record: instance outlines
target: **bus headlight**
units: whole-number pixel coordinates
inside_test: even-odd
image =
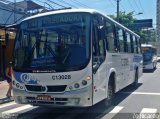
[[[14,79],[12,79],[12,83],[13,87],[18,88],[16,89],[24,90],[24,88],[23,84],[20,83]]]
[[[12,84],[15,85],[15,80],[14,81],[13,79]]]
[[[68,88],[71,90],[74,88],[71,86]]]
[[[83,80],[82,83],[82,85],[87,85],[87,81],[85,80]]]
[[[81,86],[77,83],[75,83],[74,86],[74,88],[79,88]]]
[[[18,84],[17,82],[16,87],[19,88],[20,86],[19,82]]]
[[[92,77],[90,76],[86,76],[88,77],[85,77],[81,80],[76,81],[69,85],[68,86],[66,90],[67,91],[77,90],[85,88],[90,85],[92,84]]]

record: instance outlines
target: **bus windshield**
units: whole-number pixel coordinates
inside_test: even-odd
[[[154,54],[155,54],[153,48],[149,47],[142,47],[143,59],[145,61],[151,61]]]
[[[32,19],[22,22],[17,36],[16,41],[14,55],[14,63],[15,61],[14,67],[15,69],[24,70],[48,70],[63,71],[78,70],[83,68],[89,62],[90,54],[89,50],[90,44],[89,36],[90,18],[88,14],[81,13],[77,14],[75,13],[71,13],[69,14],[64,14],[45,16],[41,17],[37,19]]]

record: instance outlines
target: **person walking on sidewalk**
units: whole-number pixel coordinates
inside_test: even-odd
[[[12,75],[12,63],[10,61],[9,64],[7,68],[6,69],[6,79],[9,85],[9,88],[6,95],[9,99],[11,97],[12,83],[12,77],[11,79]]]

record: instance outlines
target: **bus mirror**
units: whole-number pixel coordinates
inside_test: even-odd
[[[9,34],[7,32],[5,35],[5,42],[8,47],[9,39]]]
[[[95,74],[98,69],[100,65],[101,64],[97,62],[93,64],[93,73]]]

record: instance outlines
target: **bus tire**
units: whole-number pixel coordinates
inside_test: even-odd
[[[114,96],[114,81],[112,80],[114,80],[112,76],[111,79],[109,81],[108,85],[107,96],[105,100],[104,101],[104,105],[107,107],[111,106],[113,102]]]
[[[138,68],[135,73],[135,77],[133,85],[135,89],[136,88],[138,87]]]

